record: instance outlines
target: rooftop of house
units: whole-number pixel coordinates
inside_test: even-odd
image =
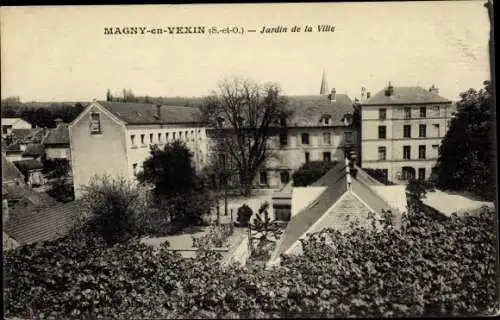
[[[391,211],[397,213],[397,209],[393,207],[378,193],[373,188],[384,186],[371,177],[359,167],[355,166],[356,174],[349,179],[347,169],[345,163],[340,162],[319,179],[310,185],[316,190],[320,187],[325,188],[321,191],[315,193],[318,194],[317,199],[308,199],[308,204],[292,217],[282,237],[279,241],[270,261],[276,261],[281,255],[285,253],[321,219],[329,214],[329,209],[341,199],[344,194],[353,194],[364,203],[364,204],[370,211],[380,214],[384,211]],[[349,191],[348,187],[348,181],[352,182]],[[326,227],[334,227],[336,226],[324,226]]]
[[[43,141],[43,145],[68,145],[70,144],[69,133],[69,129],[67,124],[63,123],[59,123],[57,127],[52,129],[49,129],[46,136],[44,137]]]
[[[470,194],[457,192],[447,191],[436,190],[432,191],[428,191],[422,201],[426,205],[449,217],[454,213],[461,215],[467,212],[472,212],[482,208],[483,207],[494,208],[494,203],[492,202],[480,200]]]
[[[31,212],[12,216],[4,225],[3,230],[12,238],[21,244],[29,244],[41,241],[47,241],[56,239],[67,234],[75,224],[81,212],[81,205],[79,201],[75,201],[67,203],[54,205],[39,212]]]
[[[136,103],[110,102],[104,101],[98,101],[97,103],[109,111],[127,124],[165,124],[188,123],[198,123],[202,122],[200,109],[196,107],[176,106],[160,106],[160,114],[158,118],[158,108],[155,104]]]
[[[17,153],[21,154],[23,152],[21,149],[21,143],[19,142],[13,142],[13,143],[6,146],[5,147],[3,150],[6,154],[13,154]]]
[[[6,157],[2,152],[2,180],[3,184],[5,183],[19,181],[24,181],[24,176],[14,164],[6,158]]]
[[[27,144],[26,148],[22,154],[23,157],[35,157],[33,158],[41,157],[44,153],[44,147],[42,144],[38,143]]]
[[[19,121],[26,122],[26,121],[21,118],[1,118],[1,124],[2,126],[7,125],[7,126],[12,125]]]
[[[20,159],[22,160],[12,161],[21,172],[26,172],[32,170],[42,169],[43,168],[43,164],[40,160],[36,159]]]
[[[345,94],[335,94],[335,100],[331,100],[328,95],[307,95],[287,96],[288,106],[292,113],[291,117],[286,121],[289,126],[307,127],[320,125],[323,118],[328,117],[330,120],[328,125],[335,126],[345,126],[344,117],[348,114],[353,114],[354,108],[352,100]]]
[[[388,88],[385,88],[373,95],[367,100],[361,103],[363,105],[389,105],[393,104],[434,103],[451,103],[451,101],[440,96],[437,92],[432,92],[421,87],[414,86],[416,87],[393,87],[393,92],[389,95],[387,94]]]

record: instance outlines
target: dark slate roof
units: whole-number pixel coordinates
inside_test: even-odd
[[[386,88],[385,88],[369,98],[367,101],[363,102],[362,105],[379,105],[402,104],[425,103],[450,103],[451,101],[444,98],[435,93],[431,92],[421,87],[394,87],[394,92],[390,97],[386,96]]]
[[[98,103],[119,118],[128,124],[164,124],[187,123],[201,123],[201,114],[200,109],[196,107],[174,106],[161,106],[161,120],[155,117],[157,108],[155,104],[137,103],[109,102],[100,101]]]
[[[44,146],[41,144],[28,144],[26,147],[26,148],[22,155],[24,156],[31,157],[39,157],[43,155],[44,153]]]
[[[30,129],[12,129],[12,134],[15,140],[16,139],[23,139],[31,135],[39,130],[40,129],[32,128]]]
[[[43,164],[40,160],[36,159],[21,159],[23,160],[18,160],[13,162],[19,169],[21,172],[31,170],[37,169],[41,169],[43,168]]]
[[[331,169],[322,177],[310,186],[328,186],[319,196],[319,197],[308,206],[292,217],[282,237],[278,243],[271,259],[279,258],[281,254],[286,252],[316,221],[322,217],[325,213],[347,190],[345,164],[340,163]]]
[[[19,142],[15,142],[7,146],[3,149],[4,152],[8,154],[17,153],[22,153],[21,148],[19,147],[21,147]]]
[[[67,234],[77,221],[81,211],[81,205],[79,201],[68,202],[70,203],[59,204],[38,212],[33,212],[25,214],[17,215],[8,220],[4,225],[4,231],[11,237],[21,244],[29,244],[40,241],[47,241],[56,239]]]
[[[24,181],[24,176],[14,164],[6,158],[6,157],[2,152],[2,181],[3,183],[10,182],[14,182],[17,178],[20,182]]]
[[[330,116],[331,126],[345,126],[343,119],[346,114],[355,112],[354,111],[353,103],[347,94],[336,94],[336,100],[331,102],[327,95],[309,95],[287,96],[288,106],[293,113],[291,117],[286,123],[290,126],[302,126],[307,127],[320,125],[320,119],[326,115]]]
[[[56,128],[50,129],[49,130],[43,141],[44,146],[45,145],[68,145],[68,147],[70,143],[69,134],[69,129],[67,124],[60,123]]]
[[[394,209],[384,200],[371,188],[360,180],[361,179],[355,178],[357,179],[352,179],[351,186],[352,191],[364,202],[368,205],[369,208],[375,212],[380,214],[384,210],[389,210],[394,211]]]

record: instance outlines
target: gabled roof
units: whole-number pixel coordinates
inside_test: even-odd
[[[58,204],[41,211],[18,215],[11,218],[4,224],[4,231],[11,237],[21,244],[30,244],[35,242],[53,240],[66,235],[75,224],[81,211],[81,205],[79,201],[68,202],[70,203]]]
[[[41,130],[40,128],[33,128],[29,129],[12,129],[12,133],[13,139],[23,139],[27,138],[31,136],[35,133]]]
[[[5,147],[3,150],[6,154],[21,153],[22,153],[21,149],[21,145],[19,142],[15,142]]]
[[[444,98],[435,93],[425,89],[421,87],[393,87],[394,90],[392,95],[386,97],[386,88],[378,92],[374,95],[370,97],[367,101],[361,103],[361,105],[381,105],[402,104],[425,103],[450,103],[451,101]]]
[[[321,125],[319,120],[325,116],[330,116],[331,126],[343,126],[347,125],[343,121],[345,115],[354,112],[353,101],[345,94],[336,94],[335,101],[330,101],[327,95],[308,95],[286,96],[288,103],[288,107],[292,112],[292,116],[287,121],[288,126],[301,126],[308,127]]]
[[[26,147],[26,148],[22,155],[28,157],[39,157],[43,155],[44,153],[44,146],[41,144],[28,144]]]
[[[18,160],[13,162],[16,166],[22,172],[26,172],[30,170],[41,169],[43,168],[43,164],[40,160],[36,159],[21,159],[23,160]]]
[[[24,181],[24,176],[14,164],[6,158],[6,157],[2,152],[2,183],[13,182],[17,181],[16,180],[16,179],[21,182]]]
[[[2,126],[7,125],[13,125],[18,122],[20,121],[24,122],[28,122],[20,118],[1,118],[1,124]]]
[[[49,130],[47,134],[43,140],[43,144],[46,145],[68,145],[68,147],[70,143],[69,134],[69,129],[67,124],[60,123],[56,128],[50,129]]]
[[[98,101],[97,103],[105,108],[121,120],[128,124],[165,124],[188,123],[198,123],[202,122],[200,109],[196,107],[172,106],[161,106],[161,119],[156,118],[157,106],[153,104],[139,103],[130,103],[116,102]]]
[[[435,190],[433,191],[428,191],[422,200],[423,204],[432,208],[447,216],[451,216],[454,212],[460,215],[465,212],[474,211],[483,207],[494,208],[494,203],[489,201],[484,201],[476,199],[472,196],[465,193],[461,193],[448,191]]]

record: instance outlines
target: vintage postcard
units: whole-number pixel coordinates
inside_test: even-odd
[[[162,319],[171,318],[420,317],[494,315],[498,313],[499,277],[497,202],[496,109],[493,42],[493,1],[433,1],[243,4],[44,6],[0,7],[3,243],[4,269],[4,311],[6,319]]]

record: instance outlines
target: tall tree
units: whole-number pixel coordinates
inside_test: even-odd
[[[457,104],[457,113],[451,121],[449,129],[439,150],[439,156],[435,171],[437,178],[436,184],[440,188],[454,190],[465,190],[488,199],[493,199],[495,195],[495,180],[494,169],[495,155],[493,143],[494,139],[494,107],[491,82],[484,81],[485,88],[478,91],[471,89],[461,94],[461,99]]]
[[[277,134],[277,129],[284,125],[284,121],[290,114],[286,107],[287,101],[281,94],[281,88],[276,84],[270,83],[262,85],[257,84],[247,79],[234,78],[221,81],[216,91],[203,104],[201,109],[205,119],[214,130],[213,138],[217,154],[222,154],[230,166],[235,166],[233,171],[237,173],[245,195],[250,195],[252,182],[258,171],[273,154],[273,150],[268,144],[270,137]]]

